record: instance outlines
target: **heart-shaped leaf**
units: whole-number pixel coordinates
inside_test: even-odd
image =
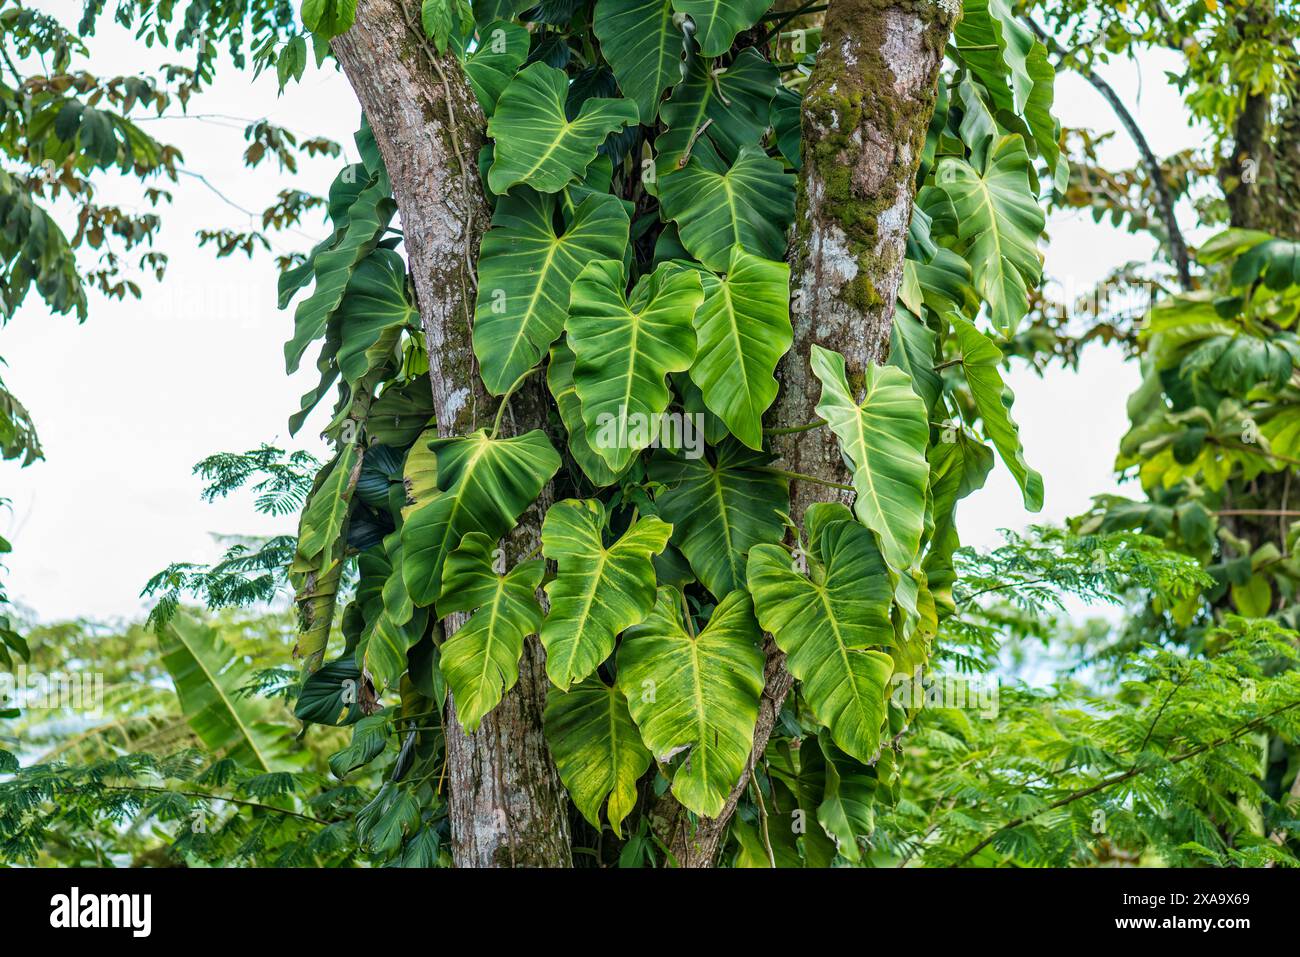
[[[792,555],[779,545],[761,544],[750,550],[748,580],[759,622],[787,655],[787,667],[799,681],[812,712],[841,748],[862,762],[871,762],[879,745],[879,732],[886,713],[887,685],[893,671],[893,658],[878,649],[894,645],[894,631],[890,616],[892,589],[889,575],[871,532],[856,522],[843,505],[819,503],[810,507],[804,520],[811,538],[806,558],[817,566],[810,578],[799,571]]]
[[[789,265],[754,256],[734,245],[725,275],[701,274],[705,299],[693,318],[698,337],[698,352],[689,372],[692,380],[700,387],[706,406],[715,413],[738,439],[753,449],[762,450],[762,417],[779,392],[773,372],[794,339],[789,314]]]
[[[976,287],[988,302],[995,327],[1010,337],[1028,310],[1026,284],[1039,282],[1042,266],[1036,243],[1045,226],[1045,216],[1029,183],[1030,161],[1022,138],[1015,135],[1003,137],[994,144],[982,169],[977,170],[961,158],[947,157],[941,161],[937,176],[938,185],[950,198],[956,210],[959,236],[965,246],[965,254],[972,267]]]
[[[416,504],[401,528],[403,577],[414,602],[422,606],[432,604],[442,593],[443,564],[468,532],[479,531],[496,541],[512,528],[519,515],[533,503],[560,466],[560,458],[541,429],[510,439],[492,439],[484,429],[468,437],[436,438],[427,444],[436,459],[437,493]]]
[[[774,261],[784,260],[786,234],[794,215],[795,176],[785,173],[781,161],[769,158],[759,147],[751,144],[744,147],[728,170],[708,169],[698,156],[693,156],[685,168],[659,179],[658,188],[664,216],[678,224],[681,242],[694,257],[715,272],[724,272],[729,266],[732,246],[739,245],[752,254]]]
[[[605,546],[603,535],[606,522],[605,508],[596,500],[566,500],[550,506],[542,526],[542,554],[558,563],[558,576],[546,586],[550,607],[539,636],[546,649],[546,668],[551,681],[563,691],[589,675],[612,653],[617,635],[646,618],[655,602],[655,574],[651,557],[663,551],[672,533],[672,526],[653,516],[638,518],[613,545]]]
[[[852,466],[856,498],[854,510],[861,522],[879,536],[881,551],[892,569],[908,570],[918,557],[924,522],[929,470],[925,455],[929,440],[929,422],[923,400],[913,390],[908,375],[895,367],[870,365],[863,371],[863,401],[856,402],[847,382],[845,359],[839,354],[813,344],[810,365],[823,386],[816,412],[827,422]]]
[[[503,195],[513,186],[523,183],[542,193],[553,193],[582,178],[607,136],[627,124],[638,123],[636,104],[625,99],[588,98],[572,122],[566,116],[565,107],[569,80],[564,72],[537,61],[516,75],[500,96],[495,112],[488,123],[488,133],[496,142],[494,160],[488,174],[488,186],[494,194]]]
[[[581,405],[573,381],[574,354],[562,338],[552,348],[547,369],[547,382],[568,436],[569,452],[586,477],[596,486],[609,486],[618,481],[621,473],[614,472],[588,443],[585,425],[582,418]]]
[[[527,637],[537,632],[543,612],[535,594],[545,572],[545,563],[539,559],[522,562],[503,574],[497,572],[496,540],[480,532],[470,532],[447,559],[443,579],[443,593],[438,605],[441,615],[474,610],[467,622],[441,645],[439,666],[452,692],[457,718],[465,729],[472,732],[518,680],[518,664]]]
[[[714,451],[715,461],[658,453],[650,462],[649,477],[664,487],[655,497],[660,516],[673,524],[673,542],[687,559],[695,575],[715,597],[721,599],[735,589],[745,587],[747,558],[751,548],[760,543],[780,543],[786,529],[783,514],[789,507],[788,485],[783,477],[759,470],[772,461],[769,455],[745,448],[733,439],[726,440]]]
[[[575,685],[567,694],[553,687],[549,691],[544,720],[546,737],[559,774],[575,805],[593,827],[601,828],[600,809],[608,796],[607,814],[611,828],[621,839],[621,823],[636,804],[637,782],[649,766],[651,759],[630,716],[624,694],[616,687],[610,688],[596,677]]]
[[[744,772],[752,749],[754,728],[764,681],[764,657],[759,648],[761,637],[748,593],[737,589],[718,605],[705,628],[694,636],[684,628],[679,592],[660,587],[654,609],[646,621],[626,632],[617,655],[618,685],[627,697],[629,709],[645,744],[661,763],[686,750],[686,757],[673,774],[672,793],[687,808],[704,817],[717,817],[730,791]]]
[[[556,197],[520,186],[498,201],[491,228],[483,238],[480,256],[473,342],[484,384],[495,395],[504,394],[522,373],[535,366],[563,330],[573,284],[587,263],[600,259],[623,260],[628,238],[628,216],[619,199],[609,194],[589,195],[578,205],[568,226],[561,232],[556,232]]]
[[[639,281],[629,297],[624,293],[625,283],[622,262],[603,260],[589,263],[574,283],[566,327],[568,343],[577,358],[573,376],[587,432],[587,441],[613,471],[622,472],[638,454],[657,438],[670,397],[664,376],[688,369],[696,354],[696,334],[691,320],[704,298],[698,271],[667,263]]]

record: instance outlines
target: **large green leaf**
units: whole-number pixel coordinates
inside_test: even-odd
[[[779,85],[779,74],[775,66],[754,48],[745,48],[725,70],[702,56],[690,58],[686,79],[676,88],[661,108],[662,119],[668,128],[655,139],[656,167],[658,177],[668,176],[686,164],[683,159],[689,146],[693,152],[713,146],[723,161],[734,161],[743,146],[760,141],[770,122],[770,107]]]
[[[704,301],[693,317],[698,339],[698,351],[689,373],[702,392],[705,403],[740,441],[757,451],[762,448],[762,416],[779,392],[774,369],[793,341],[789,310],[789,267],[785,263],[762,259],[735,245],[725,275],[702,274]]]
[[[490,116],[494,111],[501,95],[527,57],[531,40],[528,30],[521,25],[500,20],[492,23],[480,31],[480,43],[465,59],[464,71],[485,113]]]
[[[850,863],[858,863],[862,857],[858,839],[868,837],[874,829],[874,806],[877,781],[869,770],[839,750],[824,731],[819,733],[816,745],[806,744],[809,754],[804,755],[802,746],[799,753],[809,775],[821,774],[823,781],[822,798],[817,807],[817,818],[824,831],[834,840],[837,851]]]
[[[772,0],[673,0],[674,9],[691,17],[696,26],[695,38],[699,43],[702,54],[709,57],[721,56],[729,50],[737,34],[753,26],[772,4]]]
[[[484,237],[480,254],[473,343],[484,383],[494,395],[504,394],[522,373],[535,366],[563,330],[573,284],[587,263],[601,259],[622,260],[627,246],[628,215],[618,198],[608,194],[590,194],[577,206],[570,223],[561,233],[556,230],[556,197],[519,186],[509,195],[500,198],[493,217],[493,226]]]
[[[745,585],[747,557],[751,548],[761,543],[780,543],[785,531],[784,513],[789,509],[788,487],[785,478],[760,470],[771,461],[771,456],[745,448],[733,439],[726,440],[714,451],[715,461],[659,453],[650,461],[649,478],[663,486],[656,496],[656,505],[662,517],[673,524],[673,543],[681,550],[698,579],[719,599]]]
[[[492,439],[484,429],[470,436],[436,439],[427,444],[436,458],[436,474],[439,491],[415,507],[402,526],[403,576],[412,600],[420,606],[432,604],[442,593],[443,564],[465,535],[476,530],[495,540],[506,534],[559,468],[560,458],[541,429],[510,439]]]
[[[494,160],[487,176],[490,191],[501,196],[514,186],[523,183],[543,193],[553,193],[582,178],[607,136],[625,125],[638,123],[637,106],[627,99],[587,98],[575,120],[570,121],[564,112],[569,80],[564,72],[537,61],[520,72],[505,89],[488,124],[488,133],[496,141]]]
[[[377,249],[361,262],[351,277],[344,297],[332,321],[339,324],[339,338],[336,360],[344,381],[354,386],[368,373],[382,364],[395,349],[400,332],[405,328],[419,329],[418,312],[407,294],[405,264],[400,254],[388,249]]]
[[[597,0],[593,25],[602,52],[611,65],[623,94],[637,104],[641,123],[652,124],[659,108],[659,100],[663,91],[681,80],[684,37],[680,26],[674,23],[671,0]]]
[[[518,663],[528,636],[537,632],[543,614],[535,593],[545,572],[545,563],[539,559],[522,562],[503,574],[496,572],[496,540],[480,532],[470,532],[446,561],[442,595],[438,604],[440,614],[474,611],[471,618],[440,647],[440,667],[452,693],[458,720],[467,731],[473,731],[518,680]]]
[[[664,216],[678,224],[682,244],[697,259],[715,272],[724,272],[729,266],[732,246],[739,245],[752,254],[774,261],[784,260],[786,234],[794,215],[795,176],[785,173],[782,162],[768,157],[758,145],[745,145],[730,168],[719,172],[707,167],[698,156],[692,156],[685,168],[659,179],[658,188]]]
[[[972,267],[976,287],[988,302],[995,327],[1009,337],[1028,311],[1026,284],[1038,283],[1042,271],[1036,243],[1045,226],[1045,217],[1030,185],[1030,165],[1023,139],[1017,135],[1000,138],[993,146],[982,169],[977,170],[962,159],[946,156],[940,163],[937,182],[955,206],[959,234]]]
[[[185,721],[210,753],[232,759],[243,767],[264,771],[276,769],[286,742],[275,728],[262,722],[257,703],[240,692],[251,680],[251,670],[215,630],[179,612],[157,631],[164,666],[172,677]]]
[[[539,634],[547,653],[546,668],[551,681],[563,691],[592,673],[612,653],[617,635],[646,618],[655,602],[655,574],[651,556],[662,553],[672,533],[672,526],[651,515],[635,521],[613,545],[604,545],[604,531],[607,521],[604,507],[597,500],[566,500],[552,505],[543,521],[542,554],[558,563],[557,577],[546,586],[550,608]]]
[[[895,367],[870,365],[862,373],[863,401],[856,402],[847,381],[845,359],[839,354],[813,344],[810,365],[823,386],[816,412],[827,422],[852,466],[856,499],[854,509],[861,522],[878,535],[885,560],[897,571],[910,568],[918,556],[924,523],[928,470],[925,454],[929,439],[929,423],[924,401],[914,392],[908,375]]]
[[[704,296],[698,271],[664,263],[637,283],[629,298],[624,292],[623,263],[604,259],[589,264],[574,283],[566,329],[569,343],[576,357],[573,376],[587,432],[587,441],[613,471],[620,472],[658,437],[662,416],[671,400],[664,376],[688,369],[696,354],[696,334],[691,321]]]
[[[650,766],[651,754],[643,744],[629,713],[626,698],[617,687],[608,687],[597,677],[580,682],[567,693],[552,687],[549,692],[544,719],[546,737],[559,774],[576,807],[595,828],[601,828],[600,809],[608,796],[607,812],[611,829],[621,838],[621,823],[635,805],[637,797],[636,783]]]
[[[862,762],[872,761],[879,746],[879,732],[886,714],[887,686],[893,671],[893,658],[878,649],[891,647],[895,641],[890,615],[892,589],[889,575],[871,532],[855,522],[842,505],[819,503],[809,508],[806,519],[810,537],[807,560],[815,564],[810,578],[801,573],[788,551],[778,545],[760,544],[749,552],[748,581],[759,622],[787,655],[787,667],[800,682],[808,704],[818,721],[829,730],[837,745]]]
[[[605,461],[588,443],[585,425],[582,418],[581,404],[573,381],[575,357],[565,341],[561,338],[552,348],[547,369],[547,381],[568,436],[569,452],[587,478],[596,486],[607,486],[616,483],[620,474],[609,468]]]
[[[1026,509],[1036,512],[1042,509],[1044,489],[1041,475],[1029,467],[1025,460],[1018,427],[1009,414],[1015,397],[1003,382],[999,369],[1004,357],[996,344],[965,319],[954,314],[947,316],[954,328],[964,371],[987,435],[1021,488]]]
[[[687,756],[673,774],[672,793],[687,808],[704,817],[716,817],[745,770],[751,751],[759,701],[764,684],[764,657],[759,648],[761,637],[748,593],[737,589],[718,605],[705,628],[694,636],[684,628],[679,592],[661,587],[651,617],[625,634],[617,655],[618,685],[627,697],[629,709],[647,747],[663,763],[684,750]]]

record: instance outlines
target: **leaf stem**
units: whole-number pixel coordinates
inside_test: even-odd
[[[540,364],[525,371],[511,385],[502,398],[495,417],[491,435],[492,440],[498,437],[503,415],[512,396],[527,378],[541,369]]]
[[[793,481],[802,481],[850,492],[856,491],[852,485],[833,482],[810,475],[769,467],[758,467],[756,471],[777,475]]]

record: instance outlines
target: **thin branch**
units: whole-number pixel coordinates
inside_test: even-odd
[[[1166,230],[1170,255],[1176,266],[1180,284],[1184,290],[1191,290],[1192,282],[1188,249],[1176,218],[1173,197],[1164,178],[1162,167],[1136,120],[1110,85],[1093,71],[1091,67],[1067,51],[1045,30],[1028,16],[1023,20],[1046,46],[1062,57],[1058,69],[1067,62],[1106,99],[1137,147],[1157,198],[1157,206]]]

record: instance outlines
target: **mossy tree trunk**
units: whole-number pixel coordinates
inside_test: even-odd
[[[798,427],[813,422],[821,388],[809,365],[814,342],[845,355],[851,384],[860,385],[864,367],[887,359],[896,296],[901,282],[906,239],[924,139],[935,108],[938,77],[953,18],[934,0],[832,0],[825,18],[816,64],[805,91],[802,122],[803,156],[796,220],[788,257],[792,270],[793,346],[777,371],[782,391],[768,418],[774,429]],[[683,867],[706,867],[715,864],[730,817],[749,780],[747,776],[734,788],[719,818],[697,822],[667,794],[652,812],[655,830]],[[825,428],[775,436],[773,446],[783,468],[842,485],[850,479],[833,436]],[[768,639],[766,684],[755,734],[753,761],[762,755],[792,680],[782,654]],[[791,514],[798,522],[809,505],[842,494],[823,484],[793,481]]]
[[[360,0],[353,28],[331,42],[333,51],[358,96],[387,167],[398,209],[428,352],[433,399],[440,433],[461,436],[491,423],[496,404],[478,379],[471,342],[476,256],[490,217],[475,162],[484,137],[484,118],[454,55],[439,56],[419,26],[419,5],[408,0]],[[567,866],[571,864],[567,800],[542,735],[542,714],[547,686],[542,648],[532,639],[525,649],[518,683],[472,735],[462,731],[449,700],[446,717],[448,778],[453,857],[457,866]],[[502,431],[515,434],[547,425],[545,397],[536,377],[514,396]],[[539,542],[541,516],[550,498],[549,489],[521,520],[506,548],[517,559]],[[449,636],[464,622],[464,616],[451,616],[441,626]]]

